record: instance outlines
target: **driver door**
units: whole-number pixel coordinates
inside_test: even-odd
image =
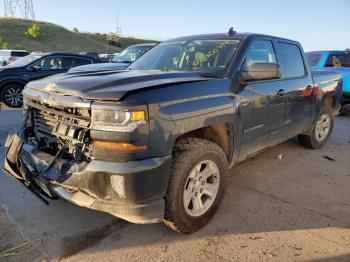
[[[239,95],[239,107],[241,114],[242,132],[241,136],[242,146],[248,155],[262,149],[267,146],[266,141],[270,141],[275,137],[279,136],[284,127],[285,112],[286,100],[284,96],[284,82],[279,79],[266,80],[250,81],[246,83],[244,88]],[[257,63],[269,63],[278,64],[279,60],[276,54],[273,42],[269,40],[262,39],[256,40],[251,44],[246,53],[243,68],[248,68]]]

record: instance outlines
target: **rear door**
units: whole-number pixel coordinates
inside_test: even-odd
[[[286,117],[284,121],[285,127],[295,129],[296,131],[305,127],[308,125],[312,115],[312,108],[314,96],[313,95],[313,81],[303,56],[303,51],[297,43],[293,42],[288,42],[278,41],[278,51],[282,60],[282,79],[284,80],[286,92],[285,97],[287,102],[286,107]]]

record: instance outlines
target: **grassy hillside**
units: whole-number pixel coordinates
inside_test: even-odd
[[[101,53],[106,53],[106,35],[97,33],[96,34],[88,33],[75,33],[61,26],[51,23],[27,20],[10,18],[0,18],[0,36],[4,42],[8,42],[10,49],[15,49],[16,45],[21,45],[25,50],[32,51],[55,52],[72,52],[95,51]],[[126,47],[130,45],[139,43],[150,42],[150,40],[146,40],[130,38],[120,38],[118,41],[118,47],[109,46],[108,52],[118,52]],[[40,35],[39,39],[34,40],[24,35],[27,30],[35,22],[40,28]]]

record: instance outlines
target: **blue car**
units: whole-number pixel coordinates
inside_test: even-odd
[[[306,53],[307,62],[313,71],[328,72],[336,72],[342,74],[343,79],[342,98],[342,103],[350,103],[350,50],[346,50],[344,51],[318,51],[310,52]]]

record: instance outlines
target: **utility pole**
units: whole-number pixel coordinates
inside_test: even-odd
[[[117,12],[117,20],[116,35],[119,36],[120,36],[122,32],[122,29],[119,25],[119,12]]]
[[[33,0],[4,0],[4,13],[5,17],[15,17],[18,9],[21,15],[20,18],[35,20],[35,14],[34,9]]]

